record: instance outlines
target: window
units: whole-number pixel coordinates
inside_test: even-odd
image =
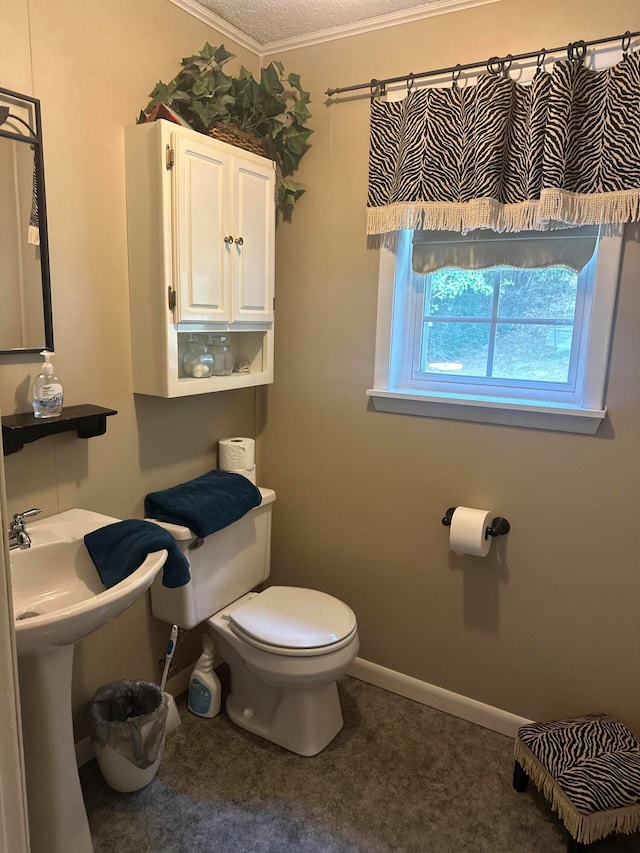
[[[595,226],[546,233],[501,235],[487,232],[471,235],[397,232],[395,245],[381,249],[375,387],[368,392],[378,410],[591,433],[595,433],[605,414],[604,395],[618,276],[621,236],[603,236]],[[513,260],[515,256],[528,259],[526,268],[495,260],[500,258]]]

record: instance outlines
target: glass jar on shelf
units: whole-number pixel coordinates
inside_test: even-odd
[[[196,335],[190,335],[183,358],[183,364],[185,375],[195,378],[207,378],[214,374],[214,357],[210,351],[206,339]]]
[[[235,359],[231,347],[229,336],[224,334],[211,334],[208,339],[208,345],[213,358],[213,367],[212,371],[213,375],[229,375],[233,372]]]

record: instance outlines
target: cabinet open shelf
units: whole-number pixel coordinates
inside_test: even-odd
[[[68,407],[64,407],[60,416],[46,419],[36,419],[32,413],[24,413],[2,416],[2,426],[4,456],[20,451],[26,444],[44,437],[69,431],[76,431],[79,438],[85,439],[106,433],[106,417],[117,414],[116,410],[105,408],[89,404]]]

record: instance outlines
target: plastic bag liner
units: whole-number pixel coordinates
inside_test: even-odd
[[[156,761],[162,748],[167,716],[167,701],[159,686],[143,680],[129,679],[113,682],[99,688],[88,704],[87,719],[94,742],[101,746],[108,745],[140,769],[146,769]]]

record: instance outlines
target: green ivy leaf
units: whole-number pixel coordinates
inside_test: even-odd
[[[206,93],[210,93],[210,85],[208,80],[202,79],[196,79],[193,84],[192,91],[194,97],[200,97]]]
[[[261,83],[266,93],[270,95],[281,95],[284,91],[284,87],[281,82],[280,77],[272,62],[269,66],[261,69]]]
[[[235,57],[235,55],[225,49],[224,45],[220,45],[219,47],[215,49],[214,56],[215,60],[221,65],[225,64],[229,60]]]
[[[272,122],[273,126],[272,131],[268,134],[274,139],[279,132],[288,125],[288,118],[286,113],[282,113],[279,115],[272,117]]]
[[[291,111],[300,125],[304,124],[304,122],[311,118],[311,114],[307,108],[305,103],[301,101],[297,101],[293,107]]]
[[[197,115],[203,128],[207,131],[216,121],[224,118],[229,114],[225,105],[219,102],[210,101],[203,104],[199,103],[194,103],[191,108],[193,112]]]
[[[170,97],[172,92],[175,88],[175,84],[172,80],[171,84],[166,84],[161,81],[159,81],[150,94],[153,104],[164,102],[163,99]]]
[[[278,180],[277,191],[277,197],[279,206],[285,209],[289,207],[293,207],[302,194],[306,191],[306,187],[302,184],[290,178],[282,178]]]
[[[286,143],[288,148],[293,152],[301,156],[304,145],[306,141],[313,131],[308,129],[292,126],[287,130],[286,137]]]
[[[300,159],[300,155],[297,155],[289,150],[286,146],[283,145],[278,148],[278,154],[281,162],[283,174],[288,174],[294,171],[297,167]]]
[[[294,73],[290,73],[287,78],[288,83],[302,95],[303,91],[300,80],[300,75]]]
[[[227,93],[231,90],[233,83],[232,79],[222,72],[217,72],[212,75],[212,91],[216,93]]]
[[[169,99],[166,103],[172,102],[177,103],[181,102],[187,104],[191,102],[192,100],[191,96],[186,92],[176,90]]]

